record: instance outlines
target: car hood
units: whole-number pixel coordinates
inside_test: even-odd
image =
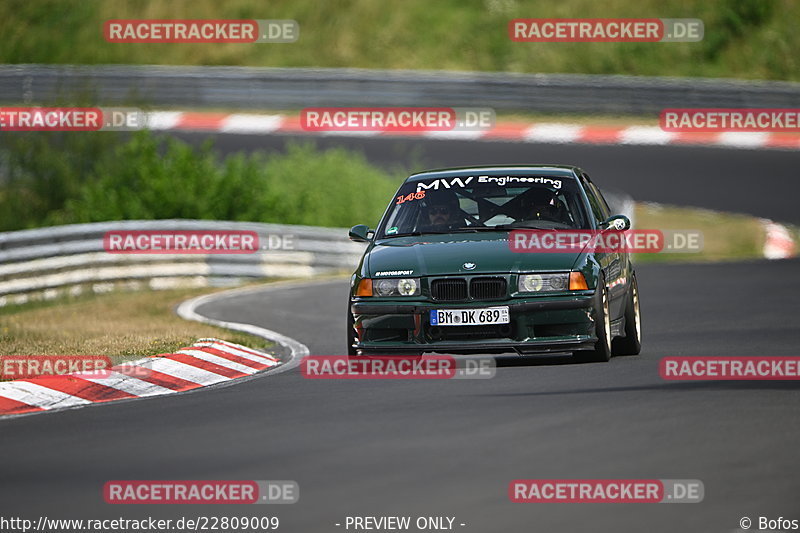
[[[372,277],[409,276],[416,277],[455,274],[467,274],[571,270],[581,252],[559,253],[522,253],[510,251],[508,244],[508,233],[498,233],[479,234],[467,233],[455,235],[425,235],[417,237],[401,237],[382,240],[374,244],[368,255],[368,275]],[[464,264],[473,264],[475,268],[467,269]]]

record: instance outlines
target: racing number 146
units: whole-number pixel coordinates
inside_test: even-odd
[[[425,197],[425,190],[414,193],[410,193],[405,196],[401,195],[397,197],[396,205],[401,204],[407,201],[422,199]]]

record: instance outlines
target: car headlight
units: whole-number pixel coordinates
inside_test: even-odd
[[[518,290],[521,292],[537,293],[542,292],[565,291],[569,289],[569,273],[550,273],[548,274],[530,274],[520,275],[518,279]]]
[[[419,294],[420,286],[420,281],[416,278],[404,278],[400,279],[385,279],[373,280],[373,296],[415,296]]]

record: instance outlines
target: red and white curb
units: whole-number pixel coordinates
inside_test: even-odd
[[[628,126],[593,124],[539,123],[500,121],[493,128],[481,131],[393,132],[378,131],[360,132],[331,131],[327,132],[315,132],[304,130],[298,115],[194,112],[171,111],[146,113],[146,122],[151,130],[178,131],[201,131],[225,133],[254,134],[280,133],[329,136],[386,137],[421,137],[433,139],[501,141],[540,143],[616,144],[621,145],[689,145],[755,149],[800,149],[800,134],[759,132],[681,133],[664,131],[658,126]]]
[[[770,220],[764,219],[762,221],[766,234],[766,239],[763,250],[764,257],[768,259],[781,259],[793,257],[797,255],[797,247],[790,231],[787,227]]]
[[[110,371],[95,375],[83,373],[58,376],[43,376],[0,383],[0,416],[23,414],[87,406],[92,404],[178,393],[246,377],[280,365],[281,361],[267,353],[217,339],[200,339],[195,344],[172,353],[146,358],[112,367]]]

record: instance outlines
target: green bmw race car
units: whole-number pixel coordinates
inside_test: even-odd
[[[623,232],[631,227],[628,217],[612,214],[601,192],[581,169],[572,166],[540,165],[460,168],[428,171],[410,176],[398,190],[375,231],[362,224],[350,229],[350,239],[369,244],[351,280],[347,327],[348,355],[382,355],[434,353],[461,354],[516,353],[520,355],[570,352],[583,360],[606,361],[613,355],[635,355],[641,350],[641,322],[636,277],[628,252],[585,246],[567,250],[526,252],[513,248],[512,238],[516,232],[536,232],[547,235],[583,230],[597,233]]]

